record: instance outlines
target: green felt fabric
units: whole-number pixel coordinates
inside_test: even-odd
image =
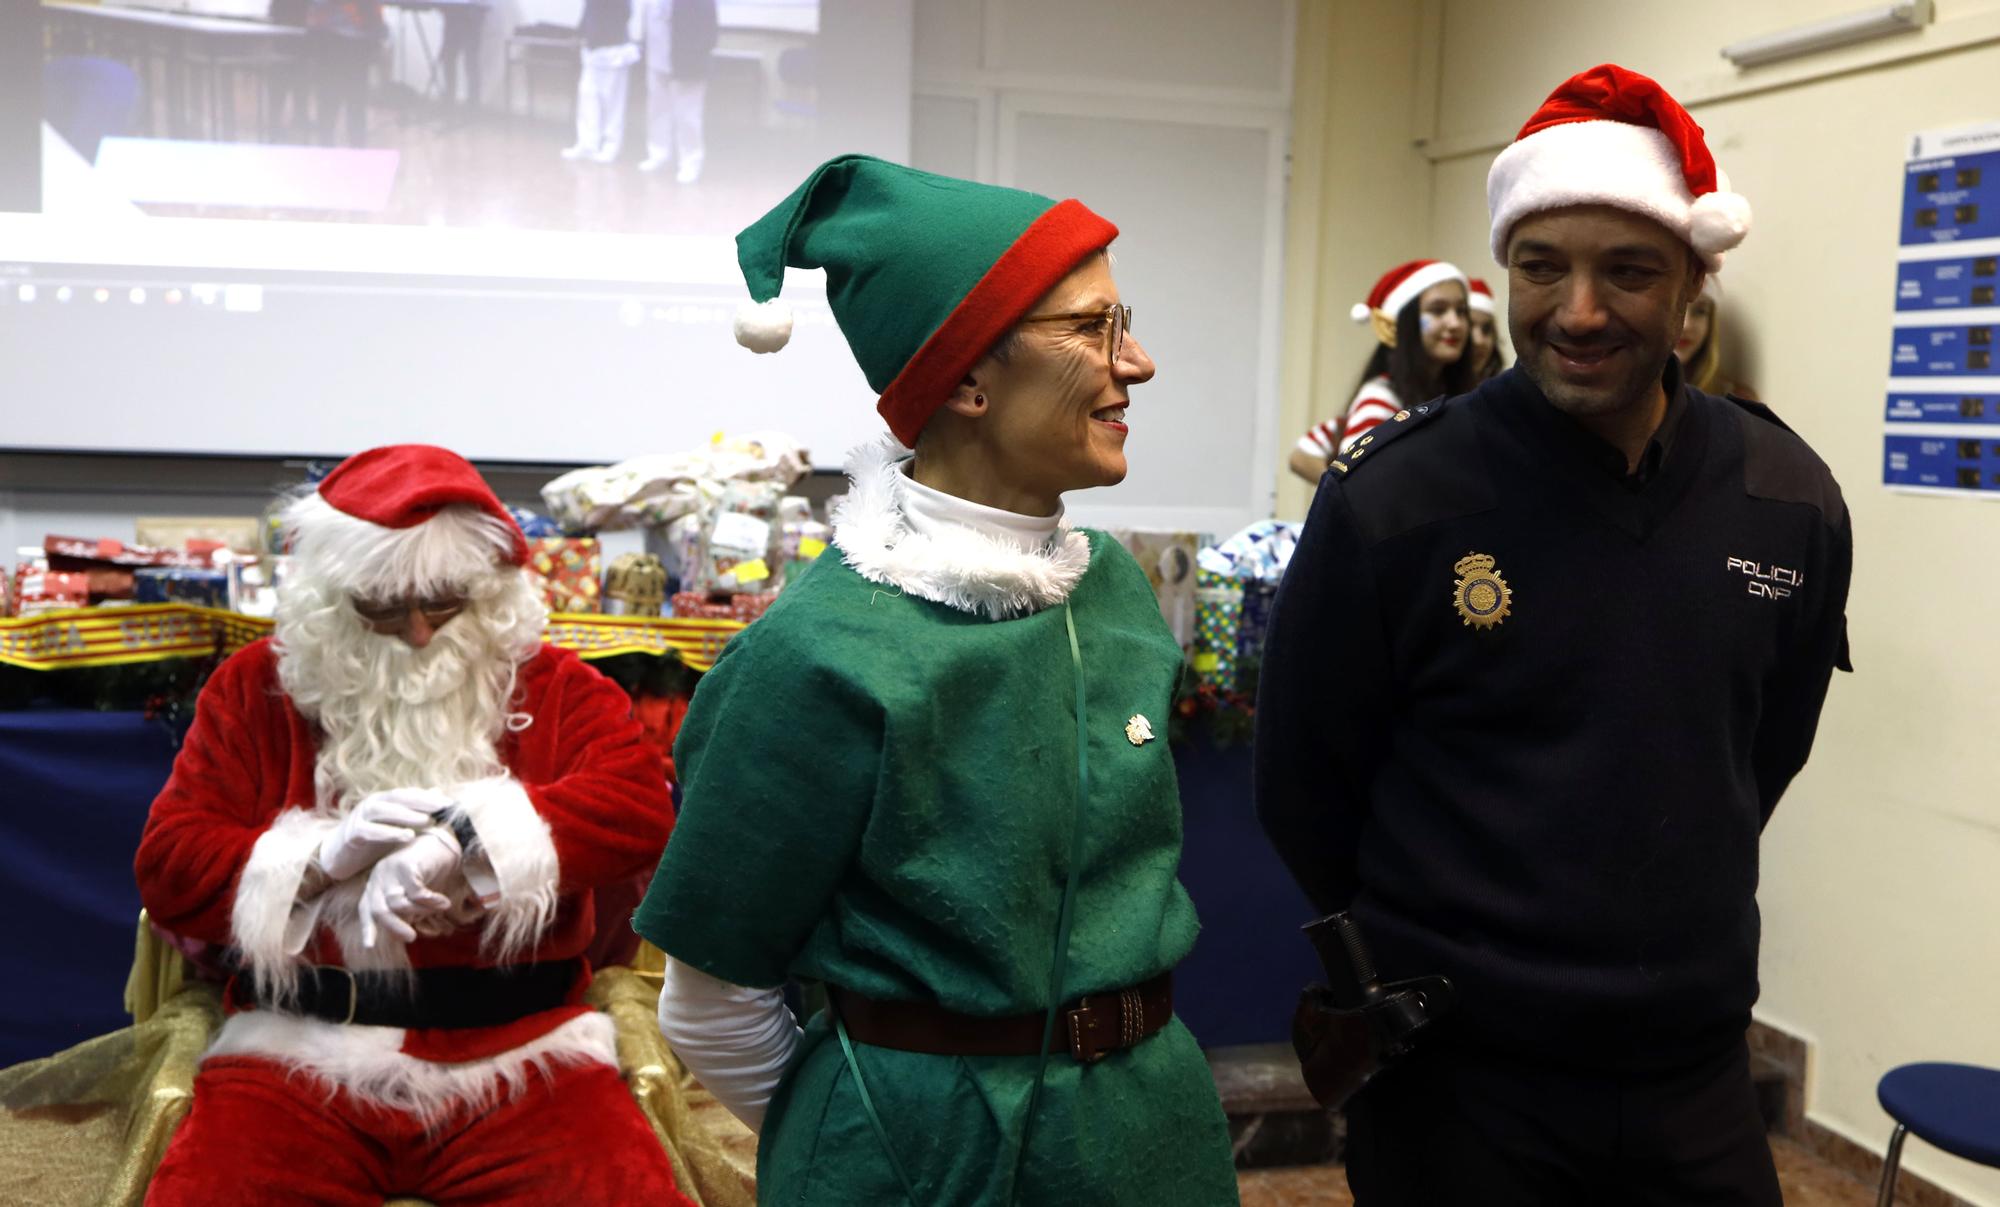
[[[634,925],[673,957],[736,984],[774,986],[793,976],[826,981],[873,997],[935,1001],[964,1014],[1013,1015],[1044,1011],[1071,832],[1076,766],[1073,674],[1061,606],[1007,621],[988,621],[873,584],[829,554],[727,649],[697,691],[675,751],[685,796],[675,832]],[[1180,813],[1172,761],[1164,739],[1133,746],[1125,722],[1139,713],[1162,735],[1181,660],[1141,570],[1115,541],[1091,532],[1092,564],[1071,596],[1090,700],[1090,799],[1065,998],[1139,983],[1179,962],[1195,939],[1194,911],[1178,880]],[[1177,1022],[1150,1040],[1089,1067],[1052,1059],[1019,1203],[1234,1203],[1235,1185],[1226,1126],[1204,1059]],[[1036,1059],[922,1056],[859,1045],[860,1063],[904,1163],[928,1203],[1004,1203]],[[815,1022],[767,1117],[760,1154],[760,1200],[767,1203],[895,1203],[901,1196],[823,1018]]]
[[[1055,201],[1039,194],[933,174],[863,155],[844,155],[825,163],[785,200],[737,236],[738,258],[752,299],[762,302],[778,296],[786,266],[826,269],[829,306],[871,388],[880,394],[1002,255]]]

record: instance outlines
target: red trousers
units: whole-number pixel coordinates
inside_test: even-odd
[[[615,1070],[598,1064],[561,1067],[550,1077],[535,1076],[519,1095],[494,1108],[460,1114],[427,1137],[412,1119],[335,1092],[329,1101],[322,1084],[263,1059],[224,1056],[206,1062],[197,1076],[191,1110],[169,1146],[147,1194],[146,1207],[268,1207],[277,1203],[340,1207],[379,1207],[387,1197],[418,1196],[444,1207],[630,1204],[648,1207],[692,1207],[677,1188],[668,1157]]]

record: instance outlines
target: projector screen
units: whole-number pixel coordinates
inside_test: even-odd
[[[391,440],[440,442],[478,459],[542,464],[590,463],[702,444],[716,431],[788,430],[825,466],[879,429],[868,390],[830,319],[817,273],[792,273],[785,286],[799,325],[783,354],[756,357],[733,344],[729,325],[743,292],[732,235],[781,199],[822,159],[851,150],[908,160],[912,0],[360,0],[152,0],[153,6],[48,2],[5,6],[0,42],[32,46],[0,98],[0,323],[0,448],[330,457]]]

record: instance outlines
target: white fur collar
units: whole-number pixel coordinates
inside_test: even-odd
[[[956,526],[932,535],[912,532],[903,519],[901,463],[911,452],[889,436],[853,450],[845,467],[853,487],[832,509],[834,536],[847,564],[869,581],[960,610],[994,619],[1010,619],[1064,602],[1089,567],[1090,549],[1086,534],[1063,525],[1049,549],[1030,552],[968,527]]]

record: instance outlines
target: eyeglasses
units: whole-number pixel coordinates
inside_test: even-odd
[[[465,608],[468,601],[463,596],[446,595],[431,598],[388,601],[350,599],[353,609],[375,632],[387,635],[403,632],[408,626],[411,611],[419,612],[426,622],[435,629],[453,618]]]
[[[1114,303],[1104,311],[1087,311],[1031,316],[1017,320],[1022,324],[1084,320],[1089,319],[1107,322],[1109,329],[1109,362],[1115,366],[1119,360],[1125,335],[1132,323],[1132,308],[1128,305]]]

